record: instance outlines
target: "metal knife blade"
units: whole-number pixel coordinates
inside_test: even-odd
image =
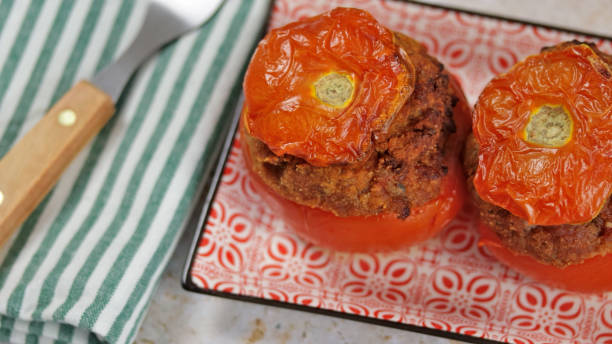
[[[223,2],[223,0],[153,0],[148,7],[144,22],[134,40],[127,50],[113,63],[104,68],[94,76],[91,82],[110,96],[116,102],[127,82],[138,66],[149,56],[165,44],[200,25],[211,17]]]

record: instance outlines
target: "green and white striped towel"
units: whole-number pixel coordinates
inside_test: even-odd
[[[115,115],[102,131],[73,162],[54,189],[0,253],[0,341],[38,343],[130,342],[142,320],[156,285],[176,243],[196,189],[210,145],[217,144],[219,124],[229,116],[239,93],[243,69],[267,15],[269,0],[227,0],[214,17],[202,27],[166,47],[142,67],[126,90]],[[145,13],[147,1],[93,0],[3,0],[0,5],[0,157],[45,113],[50,106],[78,80],[91,77],[99,69],[115,59],[136,34]]]

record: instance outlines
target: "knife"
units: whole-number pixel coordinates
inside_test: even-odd
[[[115,112],[115,105],[126,84],[136,69],[152,54],[165,44],[185,33],[199,26],[210,18],[224,1],[222,0],[151,0],[144,21],[136,37],[126,51],[113,63],[104,68],[89,81],[84,80],[79,82],[65,94],[42,118],[33,128],[22,137],[0,161],[0,245],[4,244],[55,184],[65,169],[85,145],[96,135]]]

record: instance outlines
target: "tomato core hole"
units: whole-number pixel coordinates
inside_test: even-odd
[[[334,72],[325,75],[315,82],[314,86],[315,96],[324,103],[333,107],[342,108],[347,107],[352,98],[354,88],[352,79],[347,75],[341,74]]]
[[[568,143],[571,139],[573,123],[571,117],[563,106],[554,106],[544,105],[535,110],[531,115],[525,129],[524,140],[533,144],[548,147],[561,147]]]

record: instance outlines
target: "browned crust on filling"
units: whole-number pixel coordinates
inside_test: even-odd
[[[427,54],[423,46],[406,36],[396,33],[396,42],[403,48],[416,70],[415,90],[384,132],[376,132],[372,134],[373,149],[365,159],[356,163],[315,167],[303,160],[289,155],[276,156],[260,140],[242,133],[253,163],[253,169],[267,185],[286,198],[301,204],[326,210],[340,216],[363,216],[393,213],[401,219],[409,216],[411,207],[422,205],[439,196],[441,179],[447,172],[443,159],[444,148],[450,134],[456,131],[451,114],[457,99],[449,82],[449,77],[441,63]]]

